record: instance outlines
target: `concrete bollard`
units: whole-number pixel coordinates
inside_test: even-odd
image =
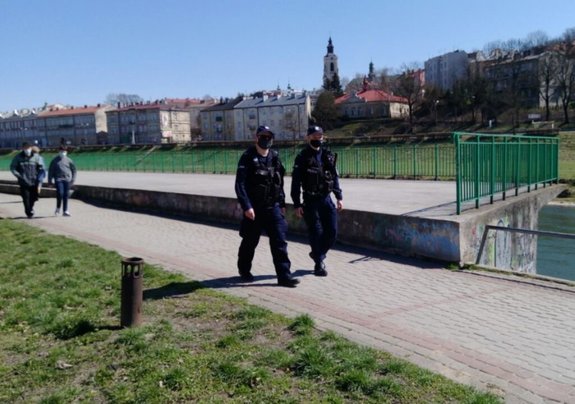
[[[141,325],[141,314],[143,295],[143,271],[144,259],[136,257],[122,259],[121,301],[121,327],[129,327]]]

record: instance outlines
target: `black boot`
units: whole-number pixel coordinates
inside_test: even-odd
[[[294,278],[288,277],[284,278],[278,278],[278,285],[284,287],[288,287],[293,288],[297,286],[300,282],[299,280]]]
[[[316,263],[314,267],[314,274],[315,276],[324,277],[328,275],[328,273],[325,268],[325,265],[323,261],[319,261],[321,262]]]

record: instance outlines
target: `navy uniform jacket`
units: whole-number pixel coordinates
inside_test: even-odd
[[[302,205],[300,198],[302,185],[308,166],[309,159],[314,158],[318,161],[319,165],[323,167],[333,155],[330,151],[321,149],[321,148],[317,151],[312,148],[309,145],[299,153],[295,160],[294,167],[292,173],[291,196],[295,208],[301,207]],[[333,166],[328,168],[332,175],[333,185],[333,192],[337,200],[343,200],[342,191],[340,187],[338,174],[335,166]]]
[[[262,156],[258,154],[255,146],[250,146],[240,157],[236,174],[235,187],[237,198],[244,212],[256,206],[261,207],[256,198],[256,191],[253,187],[252,181],[256,171],[261,168],[269,167],[273,167],[279,175],[280,184],[279,194],[274,203],[278,203],[281,208],[285,207],[285,196],[283,188],[283,181],[285,170],[279,158],[278,152],[274,150],[270,150],[267,156]]]

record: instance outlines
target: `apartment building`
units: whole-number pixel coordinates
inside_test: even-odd
[[[104,144],[149,144],[172,143],[182,143],[191,141],[190,113],[177,104],[168,103],[164,100],[140,103],[124,106],[120,105],[115,109],[106,112],[106,116],[108,131]]]
[[[200,111],[200,119],[202,127],[201,135],[203,140],[210,141],[225,141],[242,140],[237,138],[236,129],[234,107],[243,100],[243,97],[235,97],[237,98],[223,100],[219,103],[210,107],[204,109]]]
[[[426,85],[435,87],[444,91],[451,90],[457,81],[466,78],[468,73],[469,61],[467,53],[463,51],[458,50],[453,52],[447,53],[427,60],[424,65]]]
[[[0,148],[19,148],[23,142],[36,143],[44,146],[44,140],[39,138],[37,127],[37,111],[34,109],[23,109],[10,112],[0,113]]]
[[[112,106],[99,104],[96,106],[70,107],[49,107],[38,113],[36,120],[36,130],[39,144],[48,147],[54,147],[64,143],[71,145],[93,145],[100,144],[102,138],[106,136],[107,132],[106,111],[112,109]]]
[[[274,133],[277,140],[295,140],[304,139],[311,115],[311,103],[310,96],[303,92],[297,93],[293,91],[285,94],[277,93],[274,95],[264,95],[258,98],[246,98],[234,106],[235,124],[235,140],[242,140],[253,139],[256,128],[261,125],[267,125]]]
[[[543,49],[532,49],[525,51],[498,52],[495,57],[489,58],[483,62],[482,70],[485,78],[491,83],[495,92],[501,94],[505,95],[506,99],[511,100],[516,106],[525,108],[544,107],[545,103],[541,96],[543,83],[540,77],[542,66],[551,55]],[[550,93],[556,99],[555,82],[552,80]]]
[[[201,110],[214,106],[218,104],[217,100],[209,97],[205,99],[185,98],[186,99],[164,98],[164,103],[177,106],[180,108],[189,112],[190,118],[190,131],[192,140],[200,139],[201,131],[201,118],[200,114]]]

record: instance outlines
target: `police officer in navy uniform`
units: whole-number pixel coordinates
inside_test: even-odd
[[[336,156],[328,150],[322,148],[324,132],[320,126],[309,126],[307,133],[308,145],[297,155],[292,174],[291,196],[296,210],[296,214],[299,218],[303,217],[307,226],[311,249],[310,256],[314,261],[314,275],[319,276],[327,276],[327,271],[324,262],[327,253],[334,244],[337,236],[337,211],[343,210],[342,193],[336,168]],[[331,197],[331,192],[336,196],[336,206]],[[303,204],[299,197],[303,190]]]
[[[300,281],[293,278],[290,271],[291,263],[288,257],[286,237],[287,225],[285,218],[285,196],[283,188],[285,170],[281,162],[277,151],[271,149],[274,135],[268,126],[259,126],[256,132],[256,144],[250,147],[244,152],[239,161],[236,175],[235,188],[238,200],[244,213],[240,227],[240,235],[242,239],[238,254],[238,270],[243,281],[250,282],[254,280],[251,270],[255,249],[258,244],[262,230],[266,232],[269,238],[270,247],[278,280],[278,285],[288,287],[295,287]]]

